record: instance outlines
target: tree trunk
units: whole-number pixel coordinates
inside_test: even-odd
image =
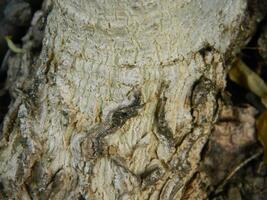
[[[207,142],[221,104],[221,96],[225,86],[226,60],[231,59],[250,34],[252,25],[247,2],[243,0],[231,0],[119,1],[58,0],[51,2],[52,7],[45,22],[45,14],[40,19],[45,27],[45,34],[40,55],[33,54],[34,42],[30,36],[34,31],[34,25],[24,40],[24,53],[9,58],[9,88],[13,101],[4,120],[0,150],[1,164],[0,169],[1,199],[88,199],[92,200],[134,199],[138,200],[149,199],[205,199],[211,190],[209,178],[199,167],[202,157],[203,148]]]

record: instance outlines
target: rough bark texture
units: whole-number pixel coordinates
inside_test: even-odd
[[[1,199],[163,199],[205,199],[209,192],[210,181],[208,175],[198,169],[202,151],[208,139],[219,109],[221,93],[225,86],[225,58],[231,57],[249,34],[247,4],[246,0],[208,0],[148,1],[118,1],[58,0],[51,3],[52,8],[45,22],[45,17],[39,18],[45,28],[45,35],[40,55],[32,55],[32,49],[36,47],[28,39],[24,45],[25,53],[9,59],[9,88],[14,100],[4,121],[0,150],[1,163],[0,167]],[[30,38],[34,28],[25,36]]]

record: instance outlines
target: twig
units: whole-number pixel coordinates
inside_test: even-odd
[[[257,150],[259,151],[246,159],[241,163],[237,166],[235,168],[232,172],[229,173],[227,177],[223,180],[222,184],[219,185],[215,191],[215,195],[221,192],[222,192],[222,191],[224,187],[231,178],[242,168],[250,162],[255,159],[259,157],[259,156],[263,154],[263,149],[259,149],[261,150]]]

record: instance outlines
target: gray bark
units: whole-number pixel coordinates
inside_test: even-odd
[[[31,55],[34,44],[30,38],[34,28],[30,30],[24,44],[25,53],[9,59],[9,73],[8,86],[14,100],[4,121],[0,149],[1,166],[0,164],[1,198],[6,199],[160,199],[206,199],[209,192],[210,181],[208,175],[200,170],[201,154],[207,142],[221,104],[221,94],[225,87],[226,59],[231,59],[250,34],[252,24],[248,15],[248,6],[246,0],[232,0],[120,1],[59,0],[51,2],[52,8],[48,15],[42,49],[40,55]]]

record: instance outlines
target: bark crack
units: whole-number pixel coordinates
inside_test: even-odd
[[[173,134],[171,128],[170,128],[166,119],[165,112],[166,114],[165,108],[165,104],[166,106],[167,99],[164,92],[168,87],[168,85],[166,83],[162,82],[159,91],[159,99],[156,107],[155,116],[155,124],[157,132],[157,135],[161,141],[162,138],[162,140],[167,141],[167,143],[171,146],[173,146]]]
[[[149,186],[152,185],[158,181],[164,174],[163,170],[158,166],[153,166],[155,167],[152,167],[146,171],[144,172],[140,175],[142,182],[141,186],[144,190],[145,189]]]
[[[138,109],[139,109],[144,106],[141,103],[141,96],[142,96],[140,91],[135,91],[133,97],[134,95],[134,98],[132,102],[128,105],[120,107],[110,112],[107,117],[107,120],[95,127],[88,131],[88,139],[82,142],[82,149],[91,151],[88,149],[92,148],[92,155],[88,157],[92,157],[94,158],[103,153],[103,149],[104,145],[102,139],[106,136],[110,134],[114,133],[120,128],[130,119],[137,116],[138,114]]]

